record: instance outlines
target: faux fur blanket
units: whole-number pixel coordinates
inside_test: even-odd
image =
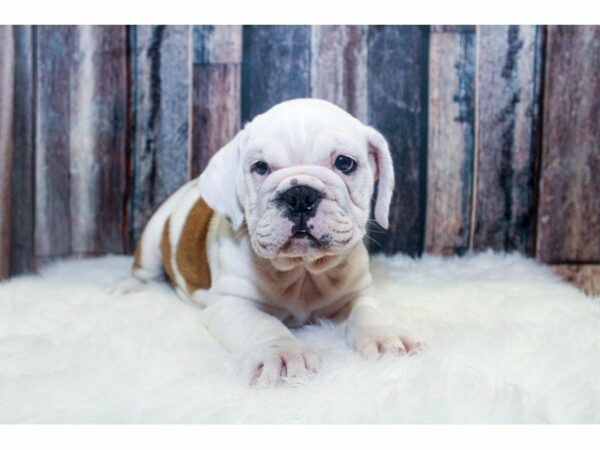
[[[0,284],[0,422],[5,423],[165,423],[245,423],[361,423],[406,422],[413,423],[600,422],[600,297],[588,297],[556,277],[550,270],[520,256],[487,253],[449,259],[427,256],[416,261],[402,256],[374,258],[372,265],[380,300],[392,320],[423,337],[430,349],[414,357],[385,356],[377,361],[364,361],[344,343],[344,325],[325,321],[296,331],[299,337],[320,354],[322,362],[320,373],[297,384],[264,389],[251,388],[240,380],[237,365],[200,325],[200,309],[181,302],[166,284],[153,284],[144,292],[117,298],[106,293],[108,286],[128,272],[131,258],[111,256],[86,261],[72,260],[45,267],[38,276],[24,276]]]

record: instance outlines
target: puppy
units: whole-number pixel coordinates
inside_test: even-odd
[[[368,253],[363,243],[375,181],[379,184],[374,213],[377,222],[386,229],[394,181],[393,165],[388,146],[382,135],[331,103],[314,99],[297,99],[278,104],[246,125],[233,140],[216,153],[202,174],[179,189],[158,208],[144,230],[135,252],[133,275],[135,280],[146,282],[166,275],[180,297],[206,307],[203,313],[205,324],[212,335],[241,362],[246,379],[252,383],[273,384],[285,377],[301,377],[319,366],[319,358],[290,332],[289,328],[303,325],[318,317],[328,318],[341,314],[347,315],[347,337],[350,345],[367,358],[389,352],[403,354],[418,350],[421,344],[389,326],[371,295],[371,279]]]

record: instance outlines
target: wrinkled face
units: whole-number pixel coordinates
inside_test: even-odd
[[[272,110],[253,123],[241,153],[246,201],[244,206],[246,221],[254,250],[262,257],[315,255],[345,253],[364,237],[373,190],[375,170],[373,161],[369,161],[368,143],[364,131],[364,126],[343,111],[312,104],[297,109],[288,104],[279,110]]]
[[[385,184],[380,180],[380,198],[376,210],[376,218],[386,228],[393,176],[387,145],[379,133],[363,124],[339,108],[325,101],[308,99],[299,99],[282,103],[254,119],[236,138],[236,142],[220,150],[205,172],[215,171],[216,166],[221,173],[221,194],[211,202],[211,195],[206,195],[220,180],[207,181],[212,174],[205,175],[204,197],[213,208],[231,218],[235,228],[236,213],[226,200],[228,186],[234,186],[235,195],[255,252],[263,258],[288,257],[316,257],[346,253],[363,239],[370,211],[370,204],[376,178],[385,178]],[[227,156],[226,151],[237,156]]]

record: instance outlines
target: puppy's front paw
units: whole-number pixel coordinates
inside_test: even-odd
[[[400,355],[414,354],[426,347],[424,343],[419,340],[410,337],[396,328],[384,326],[373,326],[361,328],[356,330],[350,334],[351,344],[355,350],[363,356],[369,358],[378,357],[385,353],[392,353]]]
[[[253,385],[273,385],[285,379],[304,377],[312,372],[316,372],[319,364],[319,360],[316,354],[306,348],[304,344],[295,338],[287,338],[269,341],[252,349],[242,363],[242,367],[245,378]]]

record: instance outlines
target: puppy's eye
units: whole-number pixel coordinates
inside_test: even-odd
[[[344,155],[339,155],[336,159],[334,165],[336,169],[347,175],[353,173],[357,168],[357,161],[352,158],[348,156]]]
[[[264,175],[268,173],[269,171],[269,167],[267,163],[263,161],[256,161],[251,167],[251,171],[255,172],[259,175]]]

